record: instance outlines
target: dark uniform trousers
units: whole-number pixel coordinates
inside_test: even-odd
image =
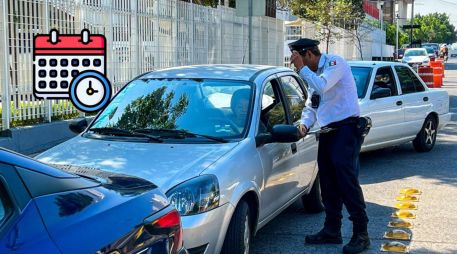
[[[359,167],[359,156],[362,140],[357,127],[357,118],[352,117],[344,120],[327,125],[327,126],[336,130],[320,134],[318,156],[318,162],[321,192],[326,214],[325,229],[334,232],[341,232],[342,209],[344,204],[350,215],[349,219],[353,222],[353,229],[354,233],[367,232],[368,218],[365,209],[365,204],[363,194],[358,179]]]

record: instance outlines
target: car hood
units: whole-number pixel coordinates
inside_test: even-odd
[[[187,144],[145,143],[123,142],[84,138],[85,137],[78,136],[72,139],[46,151],[35,158],[45,163],[91,167],[110,172],[124,174],[139,177],[149,181],[157,185],[164,193],[174,186],[186,180],[199,175],[209,166],[235,147],[238,143]]]
[[[403,59],[408,62],[422,62],[426,60],[427,58],[428,60],[428,56],[411,56],[413,57],[404,56],[404,58]]]

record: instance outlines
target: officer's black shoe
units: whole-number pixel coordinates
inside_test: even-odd
[[[335,233],[331,232],[328,232],[325,228],[323,229],[317,233],[312,235],[307,235],[305,238],[305,243],[310,244],[342,244],[342,240],[341,233],[339,232]]]
[[[343,247],[343,253],[346,254],[356,254],[360,253],[369,248],[370,244],[370,240],[368,234],[369,233],[357,233],[352,236],[352,237],[349,243]]]

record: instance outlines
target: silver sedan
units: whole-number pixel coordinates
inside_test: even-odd
[[[316,164],[318,144],[314,135],[299,139],[296,126],[299,122],[302,109],[308,96],[302,80],[291,69],[279,67],[243,65],[210,65],[173,68],[145,74],[127,84],[112,100],[110,104],[86,127],[84,120],[71,126],[73,130],[82,132],[78,136],[47,151],[37,157],[41,161],[54,164],[86,166],[112,172],[129,174],[149,180],[159,186],[182,215],[184,234],[184,244],[190,253],[248,253],[251,241],[256,232],[297,199],[304,199],[306,211],[315,212],[322,211]]]

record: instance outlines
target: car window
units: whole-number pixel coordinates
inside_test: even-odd
[[[127,131],[146,130],[152,131],[161,129],[172,130],[184,130],[194,133],[219,137],[228,139],[235,138],[240,138],[246,134],[252,108],[254,85],[250,82],[231,80],[197,79],[145,79],[132,81],[122,90],[113,99],[95,121],[91,128],[115,128]],[[190,139],[178,139],[179,142],[188,142]],[[167,142],[168,138],[163,142]]]
[[[372,69],[371,67],[359,67],[351,66],[351,70],[356,84],[358,96],[358,98],[364,98],[366,93],[367,87],[370,80],[371,73]]]
[[[305,106],[307,97],[306,94],[300,86],[298,82],[295,77],[291,76],[287,76],[285,77],[281,77],[281,81],[283,90],[285,94],[290,111],[292,120],[294,123],[300,120],[302,111]]]
[[[425,91],[425,87],[424,86],[417,76],[410,70],[408,68],[408,71],[413,81],[415,89],[415,92],[421,92]]]
[[[409,72],[410,72],[409,68],[408,68],[404,66],[395,66],[395,69],[397,73],[401,87],[402,93],[405,94],[413,93],[416,91],[414,83]]]
[[[286,124],[287,122],[286,118],[286,114],[284,106],[280,98],[278,90],[278,84],[277,80],[272,80],[267,83],[262,93],[262,104],[261,108],[262,108],[259,127],[259,132],[266,132],[271,130],[274,125],[279,124]]]
[[[406,50],[405,55],[406,56],[410,57],[411,56],[425,56],[427,55],[427,51],[424,49],[414,49],[410,50]]]
[[[11,208],[9,205],[9,197],[8,197],[2,182],[0,182],[0,230],[1,228],[1,227],[5,222],[11,210]]]
[[[397,87],[395,79],[392,70],[390,66],[386,67],[383,67],[378,69],[376,73],[371,94],[375,93],[378,89],[382,88],[386,88],[390,89],[391,93],[391,96],[395,96],[398,95]]]

